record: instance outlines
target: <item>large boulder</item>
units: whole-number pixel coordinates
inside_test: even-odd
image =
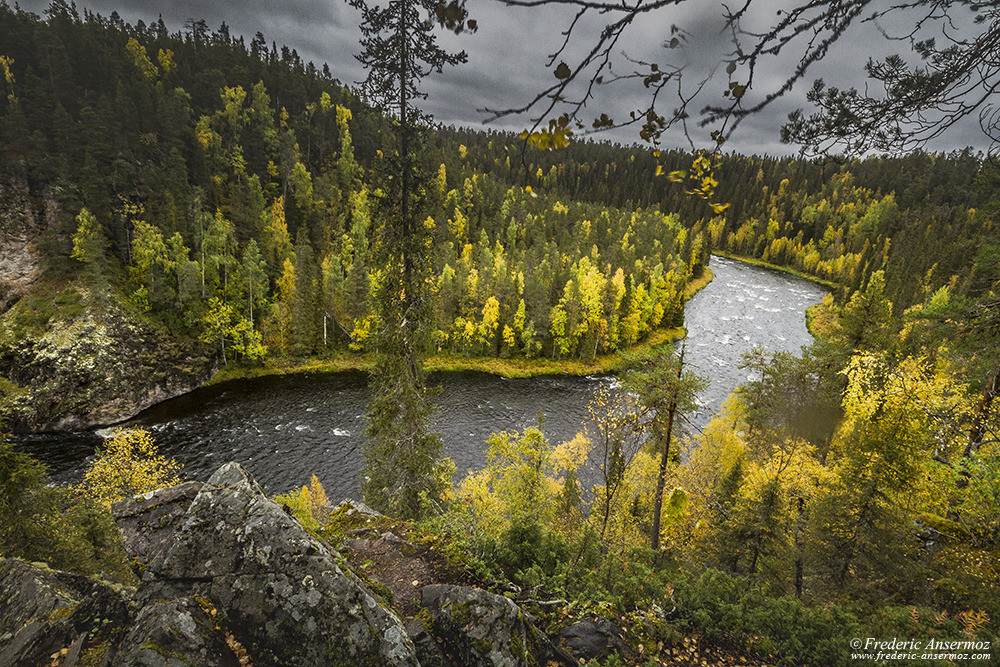
[[[78,656],[85,645],[105,647],[115,643],[120,635],[131,623],[134,611],[129,601],[130,592],[126,589],[109,585],[84,576],[51,570],[40,564],[33,564],[14,558],[0,559],[0,665],[15,665],[27,667],[51,664],[53,654],[74,652]]]
[[[166,545],[151,559],[136,597],[141,605],[197,595],[207,599],[217,612],[216,621],[246,651],[254,665],[417,665],[414,647],[399,619],[381,604],[356,576],[341,568],[338,558],[324,545],[309,535],[296,520],[271,500],[238,464],[228,463],[218,470],[202,487]]]
[[[451,664],[472,667],[515,667],[545,665],[555,655],[548,639],[538,631],[517,605],[509,599],[475,587],[442,585],[429,585],[421,589],[422,603],[429,614],[429,630],[450,660]]]
[[[630,650],[624,639],[624,632],[621,627],[609,620],[600,616],[594,616],[574,623],[559,633],[559,642],[574,656],[585,661],[594,660],[602,660],[615,651],[622,655],[630,655]]]

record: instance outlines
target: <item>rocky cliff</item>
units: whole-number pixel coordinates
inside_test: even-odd
[[[178,339],[108,301],[96,303],[89,293],[68,286],[60,291],[34,289],[0,318],[0,375],[10,383],[2,403],[10,427],[27,430],[72,430],[112,424],[129,418],[151,405],[195,389],[209,379],[216,369],[214,361],[197,342]]]
[[[55,271],[43,274],[43,257],[40,247],[44,238],[56,235],[57,205],[51,197],[31,198],[26,186],[15,183],[0,184],[0,417],[12,428],[24,430],[72,430],[112,424],[131,417],[151,405],[189,391],[205,383],[216,369],[213,359],[198,342],[178,338],[116,304],[115,299]]]
[[[37,278],[41,272],[42,257],[39,246],[45,231],[55,224],[55,204],[49,200],[47,204],[37,205],[29,195],[27,184],[19,181],[0,185],[0,313],[4,312]]]
[[[406,627],[391,606],[353,573],[344,557],[324,542],[311,536],[283,507],[270,500],[240,466],[232,462],[221,467],[206,483],[189,483],[135,497],[112,508],[126,547],[142,577],[137,589],[123,588],[14,559],[0,559],[0,665],[212,666],[239,665],[503,666],[577,664],[574,658],[556,649],[511,600],[474,587],[435,584],[423,587],[420,619]]]

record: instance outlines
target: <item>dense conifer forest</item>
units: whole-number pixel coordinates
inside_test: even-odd
[[[754,659],[783,664],[845,664],[851,637],[967,638],[995,642],[1000,614],[1000,454],[995,398],[1000,382],[1000,243],[994,223],[1000,174],[990,157],[967,150],[850,160],[718,155],[714,200],[729,205],[719,212],[665,175],[691,167],[691,153],[577,140],[562,150],[539,151],[508,133],[437,127],[428,132],[420,160],[431,177],[421,192],[430,263],[430,349],[456,357],[586,360],[624,352],[621,377],[632,402],[603,397],[590,407],[596,429],[566,443],[549,443],[542,428],[494,435],[487,444],[488,467],[451,481],[411,530],[484,583],[504,581],[533,601],[562,599],[569,607],[540,606],[542,622],[556,625],[569,614],[607,613],[624,623],[652,613],[624,662],[651,665],[690,636]],[[43,237],[44,281],[60,303],[95,309],[110,300],[179,338],[197,339],[225,365],[238,369],[349,352],[371,353],[380,312],[373,300],[386,276],[375,251],[384,233],[378,205],[388,186],[373,176],[391,151],[393,121],[375,111],[331,73],[258,34],[249,42],[195,20],[174,34],[162,23],[128,25],[116,15],[101,17],[58,0],[40,17],[0,3],[0,188],[17,189],[56,215]],[[672,417],[690,408],[698,381],[684,372],[669,349],[627,353],[660,330],[683,325],[684,287],[703,275],[713,251],[759,261],[828,282],[834,294],[810,314],[816,343],[800,356],[751,354],[742,361],[750,378],[700,434],[685,434]],[[0,446],[0,552],[128,580],[112,557],[108,502],[166,480],[154,471],[124,492],[94,472],[75,490],[47,487],[41,468],[6,442]],[[345,538],[314,484],[282,497],[308,527],[335,545]],[[26,328],[45,326],[36,301],[23,297],[4,315]],[[121,445],[151,444],[133,433]],[[0,396],[15,389],[0,376]]]

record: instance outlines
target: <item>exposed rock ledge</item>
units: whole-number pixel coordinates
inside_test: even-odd
[[[427,626],[409,629],[420,645],[416,646],[397,615],[348,568],[344,559],[326,544],[312,537],[282,507],[273,502],[237,463],[224,464],[205,484],[193,482],[135,497],[112,507],[127,550],[143,576],[137,589],[126,589],[14,559],[0,559],[0,665],[79,665],[170,667],[185,665],[216,666],[255,665],[452,666],[484,665],[512,667],[548,664],[553,655],[550,642],[510,600],[469,586],[425,586],[423,592]]]
[[[24,297],[0,319],[0,374],[21,388],[21,392],[6,400],[7,424],[18,430],[41,431],[77,430],[118,423],[157,403],[188,392],[204,384],[216,370],[215,362],[198,343],[177,339],[130,315],[116,304],[105,303],[69,317],[53,316],[44,326],[44,331],[19,329],[18,321],[24,322],[29,299]]]

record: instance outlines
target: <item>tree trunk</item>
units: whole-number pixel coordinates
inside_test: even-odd
[[[658,473],[657,488],[654,500],[654,508],[651,547],[654,551],[659,548],[663,494],[666,478],[666,471],[672,434],[672,427],[677,406],[677,385],[675,384],[672,391],[671,401],[668,410],[666,430]],[[677,372],[677,382],[679,382],[682,372],[685,347],[682,346]]]
[[[1000,391],[1000,366],[993,373],[983,390],[982,395],[977,406],[967,444],[963,453],[963,457],[968,457],[975,453],[983,439],[985,423],[988,417],[991,406],[993,400]]]

